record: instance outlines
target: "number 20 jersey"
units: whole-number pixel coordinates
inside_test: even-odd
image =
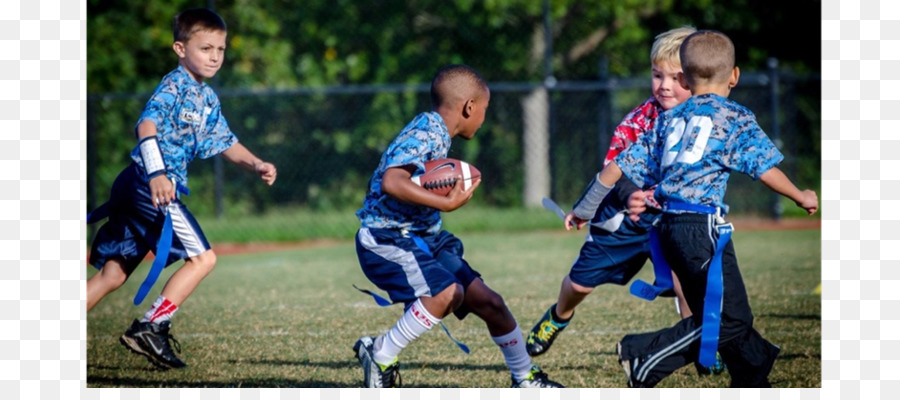
[[[616,158],[616,162],[626,176],[639,186],[659,184],[654,196],[665,208],[665,202],[677,202],[718,207],[725,213],[729,210],[724,199],[728,179],[732,170],[743,173],[756,180],[764,173],[781,162],[785,158],[758,124],[752,111],[732,100],[713,94],[702,94],[690,98],[680,105],[660,114],[653,134],[643,135],[638,143],[628,148]]]

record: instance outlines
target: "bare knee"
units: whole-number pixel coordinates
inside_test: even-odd
[[[462,304],[464,297],[464,290],[460,284],[453,284],[432,297],[424,297],[420,298],[423,305],[432,315],[442,318],[448,315]]]
[[[199,255],[194,257],[193,256],[190,260],[194,268],[196,268],[205,275],[209,274],[214,268],[217,261],[217,257],[213,250],[209,250]]]
[[[116,261],[109,261],[104,265],[96,276],[91,279],[97,279],[96,283],[101,283],[110,290],[114,290],[122,286],[128,278],[128,274],[122,265]]]
[[[567,289],[573,293],[577,295],[585,296],[591,293],[594,289],[593,287],[589,287],[578,284],[572,281],[568,274],[563,281],[564,288],[563,290]]]

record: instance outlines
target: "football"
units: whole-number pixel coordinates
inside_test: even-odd
[[[464,184],[463,189],[468,190],[476,180],[481,178],[481,172],[475,167],[467,162],[451,158],[444,158],[425,162],[425,171],[423,174],[414,176],[411,178],[414,183],[424,188],[437,194],[445,196],[449,193],[454,186],[457,180],[462,179]]]

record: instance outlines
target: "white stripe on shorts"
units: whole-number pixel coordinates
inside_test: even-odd
[[[188,219],[184,214],[181,206],[176,203],[170,203],[167,208],[172,220],[173,233],[181,242],[188,256],[191,257],[197,256],[207,251],[201,239]]]
[[[366,249],[387,260],[400,265],[404,272],[408,283],[414,289],[416,297],[428,296],[432,295],[430,288],[424,278],[424,276],[413,253],[395,246],[382,245],[378,244],[370,232],[368,228],[361,228],[358,235],[360,242]]]

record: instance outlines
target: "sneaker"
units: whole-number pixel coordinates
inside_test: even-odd
[[[546,352],[550,347],[556,338],[565,328],[568,324],[568,322],[561,324],[553,320],[551,316],[551,311],[555,305],[554,303],[545,313],[535,326],[531,330],[526,340],[526,347],[527,353],[531,356],[538,356]]]
[[[717,351],[716,358],[716,363],[711,367],[706,367],[702,365],[698,362],[695,362],[695,366],[699,375],[703,376],[708,375],[720,375],[727,369],[725,364],[720,354]]]
[[[363,369],[364,373],[364,380],[363,385],[367,388],[385,388],[402,387],[402,382],[399,371],[399,364],[396,360],[390,366],[383,366],[374,361],[374,338],[366,336],[359,339],[353,346],[353,350]]]
[[[564,386],[556,382],[549,380],[548,376],[537,366],[533,365],[528,375],[525,379],[520,380],[512,379],[512,388],[564,388]]]
[[[627,380],[628,387],[633,388],[637,388],[644,387],[643,383],[638,380],[634,375],[634,370],[638,367],[639,363],[639,359],[626,359],[628,360],[622,358],[622,343],[618,341],[616,350],[619,360],[619,362],[623,369],[625,373]]]
[[[185,363],[175,355],[170,344],[170,340],[174,345],[175,349],[180,353],[181,351],[179,342],[169,333],[171,326],[171,321],[165,321],[160,323],[144,322],[139,322],[136,318],[130,327],[120,338],[120,342],[127,348],[134,353],[145,356],[150,362],[159,367],[165,369],[186,367]]]

